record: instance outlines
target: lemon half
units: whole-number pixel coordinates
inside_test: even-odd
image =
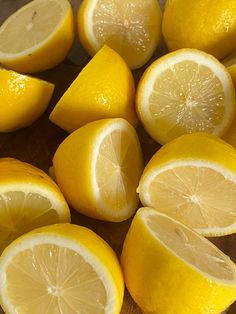
[[[0,27],[0,62],[9,68],[21,72],[29,73],[43,71],[55,66],[64,60],[72,45],[74,38],[74,31],[73,12],[69,0],[34,0],[24,6],[10,16]]]
[[[136,214],[126,237],[123,248],[121,260],[124,273],[125,282],[128,289],[135,301],[141,308],[144,313],[161,314],[204,314],[209,313],[214,314],[218,314],[223,311],[236,300],[236,266],[231,260],[209,241],[179,222],[150,208],[140,208]]]
[[[15,241],[5,250],[0,259],[0,294],[1,304],[6,313],[11,314],[16,313],[20,314],[27,313],[41,314],[46,312],[51,313],[60,313],[73,314],[77,313],[86,314],[119,314],[123,299],[124,287],[123,278],[119,263],[115,254],[106,242],[93,232],[86,228],[79,226],[67,224],[56,224],[35,230],[19,238]]]

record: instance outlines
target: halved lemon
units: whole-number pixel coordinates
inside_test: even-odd
[[[207,313],[218,314],[225,310],[228,306],[236,300],[236,266],[228,257],[209,241],[200,235],[179,222],[150,208],[140,208],[134,218],[125,240],[121,258],[126,286],[137,304],[139,305],[144,313],[183,314],[205,314]]]
[[[86,228],[79,226],[68,224],[57,224],[37,229],[23,236],[14,241],[3,253],[0,259],[0,296],[1,304],[6,313],[11,314],[16,313],[21,314],[26,313],[43,314],[41,313],[90,314],[119,314],[122,305],[124,288],[123,278],[119,263],[115,254],[106,242],[93,232]]]
[[[31,165],[12,158],[1,158],[0,161],[0,253],[11,242],[22,234],[38,227],[60,222],[70,222],[70,212],[67,204],[57,185],[41,170]]]
[[[56,181],[68,202],[73,208],[86,215],[98,219],[112,221],[121,221],[129,218],[135,211],[139,202],[136,190],[142,171],[142,155],[139,140],[134,128],[125,119],[104,119],[91,122],[70,134],[59,146],[54,156],[53,160],[54,170]]]
[[[161,28],[162,14],[157,0],[131,0],[127,1],[111,0],[84,0],[79,8],[78,17],[78,30],[80,41],[92,57],[105,43],[118,52],[132,69],[140,67],[147,62],[154,52],[158,45],[161,37]]]
[[[60,63],[66,56],[72,45],[74,37],[74,30],[73,13],[69,0],[34,0],[24,6],[10,16],[0,27],[0,63],[11,69],[21,72],[29,73],[34,72],[39,72],[53,67]]]
[[[221,137],[228,129],[234,117],[236,105],[234,87],[230,76],[226,68],[216,59],[212,56],[199,50],[191,49],[181,49],[168,54],[156,60],[144,73],[138,85],[136,102],[137,112],[142,123],[147,132],[157,141],[162,144],[166,143],[183,134],[197,132],[207,132]]]
[[[139,196],[143,205],[152,207],[171,216],[202,234],[208,236],[219,236],[236,232],[236,150],[231,146],[222,140],[212,135],[204,133],[193,133],[195,134],[184,135],[163,146],[152,158],[147,165],[141,177],[138,189]]]

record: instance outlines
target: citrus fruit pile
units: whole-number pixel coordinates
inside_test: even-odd
[[[18,9],[0,25],[0,138],[9,139],[24,133],[41,145],[47,141],[37,141],[53,129],[53,146],[50,154],[42,145],[40,155],[30,147],[33,158],[19,159],[14,150],[7,156],[2,148],[0,163],[0,305],[5,314],[35,314],[50,313],[73,314],[120,314],[137,313],[139,307],[143,313],[162,314],[220,314],[232,305],[236,299],[236,264],[206,237],[221,237],[236,234],[236,43],[236,4],[234,0],[174,0],[161,1],[155,0],[83,0],[76,12],[73,0],[33,0]],[[76,72],[71,82],[61,70],[72,47],[74,55],[83,51],[90,60],[81,68],[70,65]],[[31,134],[33,126],[40,116],[48,127]],[[52,79],[53,74],[65,80],[66,89]],[[41,156],[47,159],[48,174],[43,170]],[[124,294],[125,285],[135,303]]]

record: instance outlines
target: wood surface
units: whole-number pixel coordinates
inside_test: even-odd
[[[52,162],[52,158],[55,151],[63,139],[67,136],[66,132],[51,123],[48,118],[50,112],[63,93],[90,59],[79,43],[77,38],[67,59],[61,64],[55,68],[49,71],[34,75],[37,77],[42,78],[54,83],[56,86],[54,95],[50,104],[47,110],[43,116],[31,126],[16,132],[6,134],[0,133],[0,157],[13,157],[32,164],[47,172]],[[131,220],[120,223],[113,223],[97,221],[79,214],[72,209],[72,222],[88,227],[93,230],[107,241],[116,252],[119,257],[120,255],[124,238],[129,227]],[[210,239],[236,262],[236,236],[232,235],[225,237]],[[12,13],[24,4],[31,1],[27,0],[0,0],[0,24]],[[159,147],[143,130],[139,125],[138,132],[143,150],[145,161],[146,163]],[[141,311],[131,298],[127,291],[125,293],[124,302],[121,313],[124,314],[140,314]],[[165,50],[165,45],[161,43],[153,59],[162,54]],[[76,14],[81,0],[70,0]],[[133,72],[137,83],[144,69],[143,68]],[[235,308],[231,307],[229,314],[236,314],[236,305]],[[160,0],[162,7],[164,1]],[[4,313],[0,309],[0,314]]]

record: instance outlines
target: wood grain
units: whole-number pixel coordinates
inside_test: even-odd
[[[52,157],[59,144],[68,134],[51,123],[48,118],[50,112],[64,92],[85,65],[90,59],[79,43],[76,38],[73,48],[68,57],[62,64],[51,70],[40,74],[34,75],[52,82],[56,85],[54,96],[45,114],[36,122],[31,126],[22,130],[13,133],[3,134],[0,133],[0,157],[14,157],[32,164],[42,169],[47,172],[51,165]],[[93,230],[102,237],[109,243],[119,256],[122,248],[123,241],[130,224],[131,220],[120,223],[112,223],[97,221],[86,217],[77,213],[72,210],[72,222],[88,227]],[[233,235],[228,237],[212,239],[214,243],[218,246],[236,262],[236,237]],[[0,0],[0,24],[8,16],[18,8],[30,0]],[[159,147],[144,131],[139,125],[138,131],[146,162]],[[125,294],[123,307],[121,313],[124,314],[141,314],[140,310],[126,290]],[[161,44],[153,59],[162,54],[165,50],[164,44]],[[79,0],[70,0],[76,13],[80,4]],[[137,83],[144,68],[133,72]],[[236,314],[236,309],[232,308],[230,314]],[[162,6],[165,1],[161,1]]]

